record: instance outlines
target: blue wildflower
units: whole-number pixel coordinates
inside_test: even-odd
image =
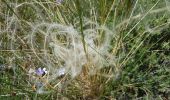
[[[56,0],[57,5],[58,4],[60,4],[64,1],[62,0]]]
[[[47,73],[46,68],[41,69],[43,68],[39,68],[35,71],[38,76],[43,76]]]

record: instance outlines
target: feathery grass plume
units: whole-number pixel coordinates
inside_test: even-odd
[[[64,62],[64,65],[62,66],[65,66],[67,70],[71,69],[71,76],[74,77],[79,73],[80,73],[83,65],[87,63],[88,63],[85,56],[85,53],[81,44],[81,37],[78,33],[73,27],[69,27],[57,24],[52,24],[44,23],[45,26],[49,26],[49,28],[47,28],[47,32],[46,34],[42,31],[43,32],[42,35],[48,35],[49,35],[47,39],[48,41],[49,39],[48,45],[52,47],[53,49],[53,53],[59,61]],[[110,30],[106,29],[103,28],[103,30],[106,30],[108,35],[106,40],[101,47],[95,45],[93,37],[95,36],[97,32],[91,33],[87,28],[87,31],[85,30],[86,33],[92,35],[86,35],[85,37],[85,41],[87,41],[88,45],[88,50],[89,54],[88,54],[91,60],[95,60],[93,61],[92,61],[96,67],[97,68],[101,69],[105,61],[105,64],[109,63],[103,57],[103,55],[110,55],[108,51],[110,39],[109,38],[113,37],[109,35]],[[36,31],[37,30],[42,30],[37,28],[41,27],[40,28],[44,26],[42,25],[37,25],[36,29],[35,31],[34,29],[32,33],[31,39],[32,43],[31,43],[33,51],[35,47],[34,45],[36,44],[34,40],[34,33],[36,33]],[[67,35],[67,39],[63,41],[57,40],[57,37],[55,36],[61,36],[66,37]],[[101,26],[101,28],[99,27],[101,30],[102,28]],[[102,55],[98,55],[101,53]],[[110,60],[110,58],[107,59]],[[100,62],[102,63],[97,63]],[[51,69],[50,67],[49,69]],[[49,25],[46,25],[47,24]],[[97,28],[96,29],[97,31]],[[56,32],[57,31],[59,32]]]

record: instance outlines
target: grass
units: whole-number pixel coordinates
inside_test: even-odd
[[[28,2],[24,0],[16,0],[12,1],[8,0],[1,0],[0,11],[0,93],[0,100],[17,100],[21,99],[40,100],[62,99],[89,100],[97,99],[102,100],[129,100],[133,99],[146,100],[158,99],[162,100],[166,100],[170,99],[169,82],[170,73],[169,69],[170,63],[170,38],[169,13],[170,9],[169,6],[170,2],[167,0],[150,0],[152,1],[144,0],[63,0],[61,4],[51,0],[32,0]],[[47,69],[48,73],[43,76],[38,76],[34,71],[41,67]]]

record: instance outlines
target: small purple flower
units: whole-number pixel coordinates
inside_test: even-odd
[[[64,1],[62,0],[56,0],[57,5],[58,4],[60,4]]]
[[[43,76],[47,73],[46,68],[41,69],[43,68],[39,68],[35,71],[38,76]]]

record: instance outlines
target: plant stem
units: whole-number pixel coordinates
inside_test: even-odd
[[[78,14],[80,22],[80,31],[82,39],[82,40],[84,51],[86,55],[87,60],[88,60],[88,56],[86,48],[86,43],[84,38],[83,25],[83,21],[82,17],[83,17],[82,9],[80,5],[80,1],[78,0],[76,0],[76,4],[78,12]]]

